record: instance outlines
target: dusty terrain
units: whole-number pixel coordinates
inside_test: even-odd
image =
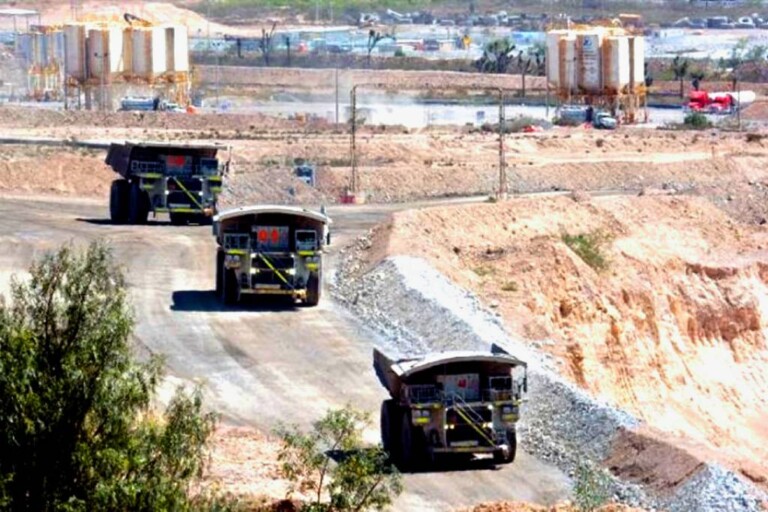
[[[766,407],[768,349],[765,336],[765,302],[768,298],[768,230],[738,223],[702,198],[648,196],[644,197],[517,199],[495,205],[460,206],[399,213],[378,233],[370,254],[371,264],[390,254],[420,255],[460,285],[474,291],[501,314],[509,331],[555,357],[563,374],[579,386],[643,419],[655,431],[629,435],[617,447],[612,464],[626,475],[654,482],[666,470],[668,482],[657,481],[660,487],[673,486],[695,468],[699,458],[716,457],[761,485],[768,481],[768,439]],[[607,240],[602,250],[609,261],[607,270],[594,271],[561,240],[562,235],[602,232]],[[662,439],[682,448],[677,452],[657,443]]]
[[[640,191],[657,189],[703,195],[739,219],[755,224],[768,219],[768,180],[765,169],[768,162],[768,141],[755,134],[704,132],[672,132],[629,128],[610,133],[576,129],[558,129],[538,134],[513,134],[506,137],[508,190],[519,192],[570,190]],[[46,137],[71,140],[96,140],[153,139],[183,141],[215,141],[233,146],[233,165],[229,203],[253,201],[335,203],[350,183],[349,135],[344,127],[247,115],[185,115],[67,112],[5,107],[0,108],[0,126],[7,137]],[[498,189],[498,135],[464,127],[411,130],[400,127],[370,127],[361,128],[357,141],[361,187],[372,202],[403,202],[429,198],[489,194]],[[42,192],[54,189],[73,195],[104,197],[113,176],[100,161],[102,152],[58,147],[54,165],[45,165],[53,149],[3,145],[2,151],[11,157],[0,166],[0,188]],[[293,158],[305,158],[318,165],[318,188],[310,190],[291,176]],[[63,170],[76,179],[61,180]]]
[[[562,373],[574,383],[647,421],[647,429],[625,432],[605,463],[617,474],[662,489],[674,487],[700,467],[703,458],[719,460],[761,485],[768,479],[766,416],[766,350],[763,311],[767,295],[768,235],[760,225],[768,218],[768,142],[755,134],[671,132],[629,128],[608,134],[568,128],[532,135],[509,135],[506,143],[509,189],[518,192],[580,191],[571,197],[514,199],[503,203],[402,212],[378,232],[371,261],[390,253],[423,256],[458,284],[475,292],[501,314],[509,331],[556,358]],[[335,202],[349,182],[349,137],[343,128],[256,116],[222,115],[186,116],[62,112],[2,107],[0,121],[4,137],[44,137],[61,140],[161,139],[179,141],[216,141],[232,145],[234,164],[221,205],[266,202],[315,204]],[[387,203],[493,193],[498,185],[498,136],[464,128],[424,129],[365,127],[358,140],[361,181],[371,201]],[[191,284],[181,275],[160,291],[143,277],[132,283],[163,309],[172,293],[178,302],[167,318],[146,305],[141,312],[149,318],[138,333],[154,349],[171,352],[173,370],[185,377],[198,331],[222,340],[220,350],[198,347],[207,364],[219,369],[222,360],[243,389],[216,398],[235,419],[264,430],[290,411],[277,410],[265,420],[257,410],[238,411],[243,396],[274,400],[262,387],[277,375],[262,362],[274,360],[283,369],[304,352],[300,342],[278,357],[251,343],[252,320],[238,313],[236,333],[196,290],[175,294],[178,286],[208,288],[210,261],[203,261]],[[104,151],[69,146],[0,145],[0,195],[68,195],[75,204],[96,204],[102,212],[113,173],[103,164]],[[253,430],[229,428],[216,437],[212,485],[280,499],[286,484],[275,478],[275,465],[260,463],[274,455],[275,444]],[[117,232],[82,222],[97,215],[92,207],[72,206],[73,213],[55,219],[22,209],[17,202],[7,226],[25,225],[20,219],[39,219],[11,237],[10,268],[18,269],[17,256],[28,253],[29,233],[61,233],[61,241],[74,236],[110,236],[125,245],[133,235],[128,227]],[[609,235],[605,251],[611,266],[596,273],[563,244],[561,235],[596,231]],[[353,362],[345,371],[358,375],[366,395],[357,401],[375,408],[381,391],[359,374],[369,363],[346,326],[338,339]],[[411,486],[427,486],[425,493],[409,493],[399,504],[415,511],[457,483],[452,475],[413,475]],[[462,492],[462,500],[505,497],[505,482],[480,473]],[[520,499],[560,500],[559,480],[545,469],[533,469],[545,475],[532,489],[521,489]],[[364,208],[351,224],[341,223],[342,244],[383,218],[389,206],[377,211]],[[320,166],[317,190],[303,185],[290,175],[294,157],[308,158]],[[284,403],[294,403],[305,391],[320,399],[305,420],[340,396],[337,388],[324,395],[309,381],[299,390],[289,390]],[[340,320],[328,311],[309,319],[302,343],[318,322],[337,334]],[[195,237],[169,234],[184,251],[211,243],[207,235]],[[183,333],[177,340],[156,340],[154,331],[171,327]],[[218,392],[232,387],[232,380],[216,370],[212,381]],[[206,310],[187,332],[179,317]],[[282,343],[281,329],[270,327],[268,338]],[[273,316],[262,313],[252,321],[262,325]],[[532,459],[517,468],[539,468]],[[162,256],[171,263],[179,256],[169,253]]]

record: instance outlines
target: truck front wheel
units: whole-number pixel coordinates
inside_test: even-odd
[[[233,270],[228,270],[224,273],[223,292],[223,300],[226,305],[234,305],[238,303],[240,296],[240,286],[238,281],[236,272]]]
[[[320,270],[318,273],[311,273],[308,279],[305,304],[308,306],[313,307],[318,305],[321,297],[322,287]]]
[[[217,297],[222,298],[223,296],[224,268],[224,264],[225,256],[224,252],[220,251],[217,253],[215,275],[216,275],[215,288],[215,292]]]
[[[508,430],[506,434],[506,440],[508,448],[508,451],[499,450],[494,453],[494,462],[498,464],[506,464],[514,462],[516,454],[517,443],[516,436],[516,431],[512,430]]]
[[[126,180],[121,179],[112,181],[110,192],[110,219],[113,224],[122,224],[128,221],[129,212],[130,186]]]
[[[401,471],[412,471],[417,470],[423,467],[427,460],[427,450],[426,441],[423,429],[412,424],[411,414],[411,410],[405,410],[402,416],[401,441],[399,463]]]
[[[383,449],[393,461],[397,456],[399,450],[400,440],[400,434],[398,428],[399,424],[398,409],[397,405],[393,399],[389,399],[382,402],[380,421],[380,426]]]
[[[128,222],[132,224],[146,224],[149,211],[149,200],[147,194],[142,190],[139,181],[131,183],[130,188],[130,197],[128,218]]]

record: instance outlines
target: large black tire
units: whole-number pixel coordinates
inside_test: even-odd
[[[142,190],[138,181],[137,181],[130,184],[130,194],[128,220],[129,224],[146,224],[149,212],[149,201],[148,196],[145,191]]]
[[[404,410],[402,416],[398,466],[403,471],[415,471],[423,468],[426,463],[427,459],[426,441],[423,429],[412,425],[411,410]]]
[[[222,251],[218,251],[217,253],[215,274],[216,278],[215,285],[215,292],[217,297],[223,300],[224,280],[224,267],[225,253]]]
[[[234,305],[238,303],[240,298],[240,287],[237,278],[237,273],[233,270],[227,270],[224,274],[223,291],[223,300],[226,305]]]
[[[508,464],[514,462],[516,455],[517,442],[516,437],[516,430],[508,430],[506,434],[507,442],[509,449],[508,453],[506,455],[501,450],[494,452],[494,462],[498,464]]]
[[[112,181],[110,192],[110,219],[113,224],[123,224],[128,222],[130,193],[130,184],[125,180],[121,179]]]
[[[308,279],[305,303],[306,306],[313,307],[318,305],[322,294],[322,284],[321,269],[316,273],[311,273]]]
[[[400,432],[398,428],[400,426],[399,409],[394,400],[389,399],[382,402],[381,408],[380,425],[381,435],[383,450],[389,454],[391,460],[396,460],[399,449],[400,441],[399,443]]]

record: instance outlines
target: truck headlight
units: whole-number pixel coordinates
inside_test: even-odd
[[[226,254],[224,264],[227,269],[239,268],[241,264],[241,260],[239,255]]]
[[[419,425],[423,425],[429,423],[431,416],[431,412],[428,410],[422,410],[416,409],[412,411],[412,419],[413,423]]]
[[[295,275],[296,271],[295,268],[288,268],[290,269],[286,269],[285,272],[288,275]]]
[[[501,415],[502,421],[507,422],[513,422],[517,420],[519,416],[519,410],[517,406],[511,406],[503,406],[501,410]]]

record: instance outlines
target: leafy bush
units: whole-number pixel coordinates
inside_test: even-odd
[[[516,281],[510,281],[505,283],[501,286],[502,291],[511,292],[516,292],[520,289]]]
[[[312,511],[342,512],[347,511],[381,510],[391,504],[393,499],[403,491],[400,475],[388,462],[388,455],[380,447],[370,448],[363,445],[362,430],[370,421],[369,415],[347,408],[328,412],[324,418],[314,424],[313,430],[307,434],[295,426],[278,428],[277,433],[282,442],[278,458],[283,476],[292,482],[292,490],[313,494],[313,501],[305,509]]]
[[[588,233],[584,233],[576,235],[562,234],[562,241],[572,250],[589,266],[598,271],[607,269],[609,263],[606,257],[603,253],[604,246],[610,241],[610,236],[600,231],[595,231]]]
[[[611,496],[611,480],[606,471],[591,464],[582,463],[577,466],[575,475],[574,498],[575,503],[579,510],[583,512],[591,512],[596,510],[608,502]]]
[[[206,500],[189,501],[189,486],[201,476],[205,459],[205,444],[215,426],[215,415],[203,413],[200,390],[189,394],[179,389],[164,413],[154,411],[150,404],[161,375],[162,362],[156,357],[142,364],[132,361],[129,339],[134,323],[127,301],[125,280],[104,244],[94,243],[83,253],[66,246],[31,266],[29,281],[12,281],[10,303],[0,299],[0,474],[0,505],[15,510],[187,510],[212,504]]]
[[[712,124],[707,117],[703,114],[697,112],[693,112],[686,115],[684,119],[684,125],[687,127],[697,129],[705,129],[710,128]]]

